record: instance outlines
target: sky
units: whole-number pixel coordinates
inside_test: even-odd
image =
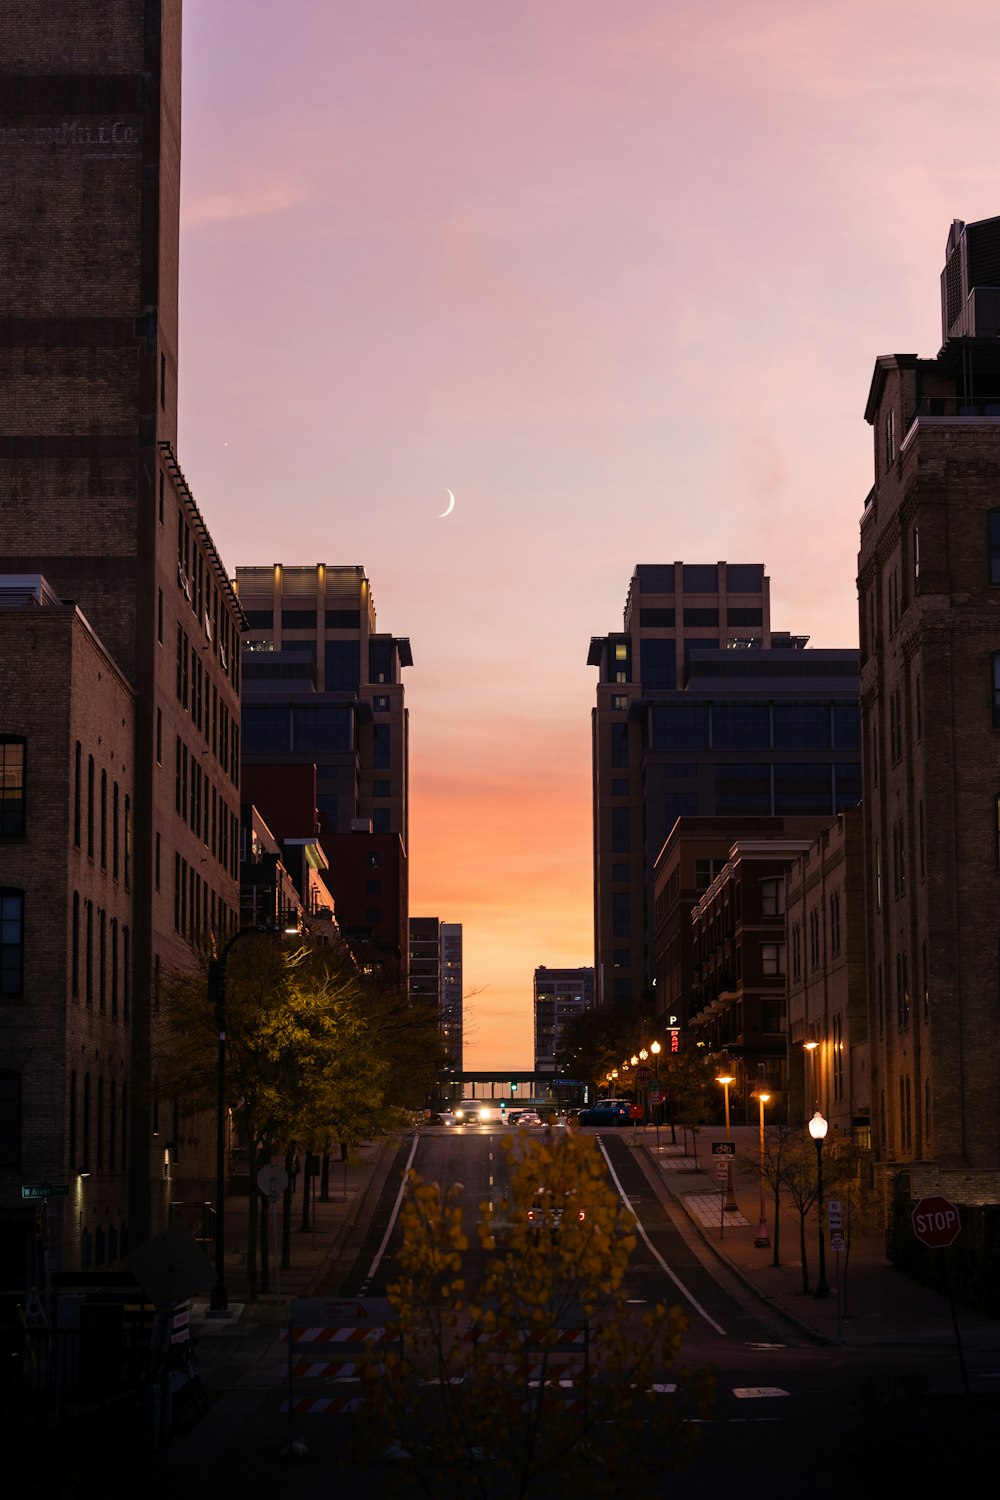
[[[618,629],[636,562],[763,562],[771,580],[772,624],[830,647],[857,645],[855,574],[859,517],[872,480],[871,432],[862,419],[875,357],[899,351],[933,356],[941,345],[939,282],[949,224],[1000,214],[994,161],[1000,6],[969,0],[946,27],[936,0],[371,0],[189,0],[185,3],[179,459],[226,564],[363,564],[372,583],[379,630],[411,638],[414,665],[403,673],[410,716],[410,912],[464,924],[467,1070],[531,1067],[533,969],[593,963],[590,637]]]

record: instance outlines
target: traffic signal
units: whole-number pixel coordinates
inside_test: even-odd
[[[500,1104],[501,1114],[505,1114],[507,1106],[506,1100],[502,1099]]]
[[[519,1086],[517,1082],[511,1082],[510,1086],[510,1090],[512,1094],[517,1094]]]

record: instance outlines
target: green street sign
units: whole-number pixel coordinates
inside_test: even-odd
[[[41,1184],[26,1184],[21,1186],[21,1193],[22,1199],[42,1199],[52,1196],[66,1196],[69,1192],[69,1184],[57,1185],[51,1185],[47,1183]]]

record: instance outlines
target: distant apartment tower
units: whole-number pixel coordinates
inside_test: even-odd
[[[463,1064],[463,933],[461,924],[443,922],[437,917],[410,918],[409,927],[409,977],[411,998],[436,1008],[446,1068],[452,1074],[461,1073]]]
[[[996,1109],[999,973],[997,884],[1000,861],[1000,218],[950,226],[941,285],[943,347],[934,359],[903,353],[877,358],[864,416],[873,428],[875,479],[860,522],[859,597],[865,781],[864,830],[872,1100],[876,1156],[890,1176],[909,1166],[911,1191],[919,1191],[916,1162],[962,1172],[940,1189],[972,1202],[978,1178],[994,1203],[1000,1156],[1000,1112]]]
[[[593,967],[565,968],[550,968],[541,965],[534,972],[533,994],[534,1006],[534,1068],[536,1074],[554,1074],[558,1069],[558,1061],[563,1045],[565,1028],[570,1020],[593,1008],[594,1002],[594,971]]]
[[[588,661],[600,670],[592,721],[593,748],[596,1000],[650,1020],[664,1011],[654,987],[654,867],[667,836],[678,818],[770,817],[798,813],[829,817],[861,797],[856,651],[806,650],[808,637],[771,631],[768,582],[763,564],[638,565],[630,583],[622,632],[592,640]]]
[[[274,566],[239,566],[235,582],[248,624],[243,643],[244,677],[243,745],[246,791],[278,840],[318,834],[330,864],[323,876],[334,897],[341,929],[355,945],[366,945],[406,988],[408,901],[408,722],[401,671],[413,663],[408,639],[378,632],[371,585],[362,566]]]
[[[194,947],[230,931],[238,913],[239,605],[176,458],[178,221],[180,114],[180,0],[128,7],[83,0],[52,13],[19,6],[0,25],[0,172],[6,187],[0,253],[0,552],[5,576],[31,580],[32,601],[0,618],[0,654],[16,676],[38,674],[37,658],[11,654],[33,634],[56,650],[53,691],[70,694],[66,703],[43,703],[18,681],[4,694],[1,729],[8,745],[23,745],[24,832],[0,837],[0,881],[6,912],[21,913],[22,926],[4,921],[5,1021],[0,1031],[0,1070],[21,1102],[4,1114],[7,1160],[18,1165],[0,1184],[5,1233],[13,1255],[30,1207],[18,1198],[18,1180],[72,1181],[86,1147],[92,1169],[68,1198],[49,1200],[50,1231],[72,1260],[106,1265],[168,1222],[170,1201],[210,1197],[213,1174],[211,1138],[155,1086],[166,1021],[159,977],[194,963]],[[83,844],[71,819],[58,830],[53,809],[75,807],[82,797]],[[81,965],[91,923],[92,1019]],[[117,787],[119,866],[104,866],[111,856]],[[90,842],[90,818],[107,832],[108,846]],[[43,864],[53,875],[43,895],[36,884]],[[34,1129],[44,1100],[44,1146]]]

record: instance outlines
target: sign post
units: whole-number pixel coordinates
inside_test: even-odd
[[[953,1244],[961,1230],[961,1220],[958,1207],[940,1195],[929,1195],[918,1201],[912,1212],[911,1219],[915,1238],[929,1249],[947,1249]],[[949,1261],[947,1281],[949,1303],[963,1380],[965,1395],[969,1395],[969,1384],[952,1289],[953,1280]]]
[[[715,1165],[715,1175],[720,1184],[720,1241],[724,1236],[724,1225],[728,1189],[732,1164],[736,1154],[735,1142],[723,1141],[712,1143],[712,1154]]]
[[[841,1251],[845,1249],[843,1229],[842,1204],[840,1200],[830,1199],[827,1205],[827,1224],[830,1246],[835,1254],[835,1283],[837,1303],[838,1336],[842,1335],[842,1318],[843,1290],[841,1286],[840,1257]]]

